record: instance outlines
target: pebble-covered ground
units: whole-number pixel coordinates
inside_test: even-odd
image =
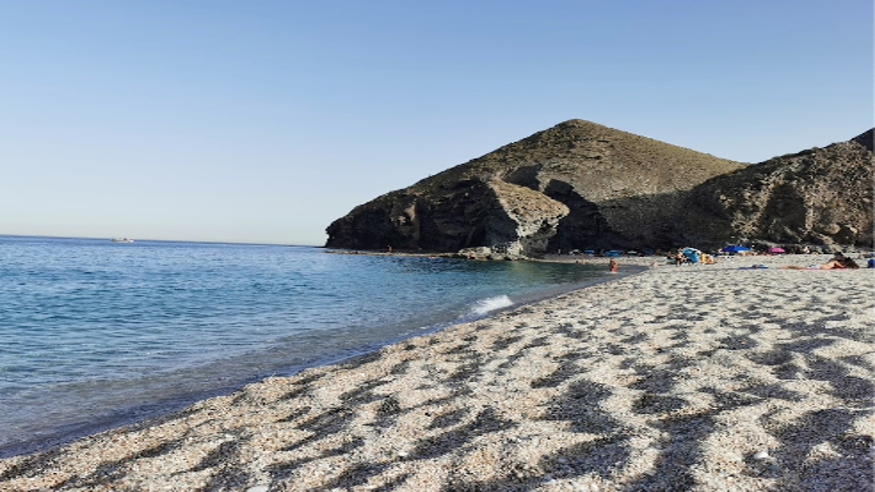
[[[396,344],[344,363],[307,370],[293,377],[268,379],[225,396],[202,401],[171,415],[88,437],[50,451],[0,460],[0,490],[249,491],[869,491],[873,483],[873,430],[875,270],[799,271],[780,269],[781,264],[807,265],[824,261],[826,256],[741,258],[712,265],[670,267],[660,258],[651,270]],[[620,260],[649,266],[654,259]],[[740,269],[760,263],[768,269]]]

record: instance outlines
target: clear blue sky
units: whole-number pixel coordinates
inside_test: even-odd
[[[751,162],[851,138],[873,126],[873,6],[871,0],[478,1],[114,0],[0,0],[0,233],[323,245],[326,226],[355,206],[571,118],[579,118],[729,159]]]

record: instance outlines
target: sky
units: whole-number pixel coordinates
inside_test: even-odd
[[[147,0],[0,0],[0,234],[324,245],[326,226],[358,205],[570,119],[582,119],[728,159],[751,163],[852,138],[873,126],[873,4],[871,0],[594,1],[418,0]]]

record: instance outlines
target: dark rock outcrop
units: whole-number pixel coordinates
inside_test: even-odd
[[[436,252],[455,252],[467,248],[489,246],[488,254],[494,253],[514,257],[529,256],[543,251],[550,237],[555,234],[559,220],[569,213],[568,207],[559,202],[525,187],[495,179],[489,180],[470,179],[462,181],[442,183],[435,188],[440,193],[420,194],[410,189],[401,190],[384,195],[373,201],[358,207],[345,217],[334,222],[328,229],[330,236],[328,246],[358,249],[385,249],[388,245],[397,250],[422,250]]]
[[[688,230],[693,230],[704,239],[711,241],[730,241],[734,239],[784,244],[873,245],[873,167],[872,134],[871,130],[851,140],[775,158],[710,180],[695,188],[689,197],[683,222]]]
[[[535,256],[551,250],[581,248],[663,248],[685,244],[710,245],[741,238],[777,242],[848,243],[872,242],[872,131],[862,134],[854,140],[779,158],[749,166],[581,120],[571,120],[362,205],[329,226],[327,247],[358,249],[386,249],[449,252],[468,250],[492,257]]]

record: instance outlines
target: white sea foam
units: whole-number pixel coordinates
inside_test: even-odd
[[[511,306],[515,303],[506,295],[500,295],[502,296],[491,297],[477,301],[471,309],[469,314],[473,316],[483,316],[493,311]]]

